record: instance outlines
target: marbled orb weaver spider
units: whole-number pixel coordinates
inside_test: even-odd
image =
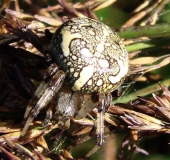
[[[59,27],[53,36],[50,45],[50,52],[55,63],[50,66],[47,71],[43,82],[41,83],[27,107],[25,114],[27,120],[21,135],[22,137],[28,128],[30,123],[37,116],[41,109],[48,105],[51,99],[56,95],[57,103],[54,114],[50,107],[47,111],[47,114],[44,123],[48,123],[52,118],[59,122],[63,122],[62,126],[77,112],[77,108],[81,105],[80,95],[97,93],[99,98],[97,105],[98,105],[97,132],[99,146],[104,143],[104,122],[103,118],[105,110],[109,107],[112,101],[111,92],[118,88],[122,83],[128,73],[128,54],[123,43],[117,34],[113,32],[110,28],[102,23],[92,19],[86,18],[74,18],[69,20]]]

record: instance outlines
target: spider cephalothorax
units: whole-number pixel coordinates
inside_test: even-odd
[[[45,77],[45,81],[39,86],[28,106],[25,114],[25,118],[28,117],[26,124],[22,133],[22,137],[29,126],[29,124],[38,113],[43,108],[49,103],[51,99],[57,95],[57,101],[61,103],[56,106],[56,114],[64,117],[63,120],[66,120],[73,116],[78,106],[81,106],[81,101],[78,100],[76,93],[80,93],[82,95],[88,94],[97,93],[99,97],[98,108],[99,115],[98,116],[97,130],[97,134],[99,138],[99,144],[103,144],[103,116],[106,108],[110,105],[112,98],[110,93],[114,90],[119,87],[125,78],[128,72],[128,54],[123,43],[119,37],[107,26],[102,23],[92,19],[86,18],[75,18],[66,22],[58,28],[51,41],[50,46],[50,50],[52,55],[53,61],[56,64],[51,65],[47,72]],[[62,86],[66,82],[70,88],[67,92]],[[47,116],[46,120],[47,122],[52,119],[52,115],[47,112]],[[72,111],[69,115],[69,111]]]

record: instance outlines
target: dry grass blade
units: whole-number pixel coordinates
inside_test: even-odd
[[[72,134],[74,136],[79,136],[80,135],[89,133],[92,129],[94,127],[90,126],[83,126],[85,127],[81,127],[73,131]]]
[[[153,25],[155,24],[157,20],[157,16],[159,12],[161,12],[164,7],[169,1],[170,0],[159,0],[155,1],[144,1],[143,4],[142,4],[132,12],[132,15],[130,19],[126,21],[122,27],[124,28],[126,27],[130,27],[134,25],[141,20],[140,25],[143,26],[147,24],[151,24]]]
[[[2,156],[7,159],[8,158],[10,160],[20,160],[22,159],[18,158],[19,157],[12,154],[2,147],[0,145],[0,151],[1,151],[3,155]]]
[[[7,19],[3,17],[1,18],[4,24],[5,24],[5,28],[11,33],[12,33],[17,36],[21,39],[23,39],[28,42],[32,43],[34,47],[38,49],[41,53],[44,53],[46,48],[48,47],[46,45],[49,45],[47,44],[45,45],[45,41],[43,47],[42,45],[42,39],[40,39],[40,37],[36,34],[24,24],[19,20],[14,21]]]
[[[15,142],[15,146],[19,153],[20,153],[32,159],[32,160],[36,160],[35,159],[33,156],[32,152],[29,151],[29,150],[22,146],[16,143]]]
[[[41,136],[37,138],[32,142],[37,146],[39,146],[46,150],[50,150],[48,149],[48,145],[44,137],[45,136]]]
[[[4,11],[12,16],[13,16],[18,19],[24,19],[22,20],[26,19],[30,19],[32,20],[35,18],[33,16],[19,12],[14,11],[10,9],[5,9]]]
[[[170,91],[160,83],[159,84],[159,85],[161,88],[163,92],[164,97],[165,96],[169,103],[170,103]]]
[[[135,102],[128,105],[124,104],[120,104],[113,106],[109,107],[108,112],[113,114],[118,115],[119,118],[124,121],[129,129],[135,130],[138,132],[138,136],[142,136],[144,132],[150,133],[152,134],[157,133],[155,134],[162,133],[170,133],[170,105],[165,96],[163,99],[163,97],[157,96],[154,93],[153,96],[154,100],[150,98],[147,98],[139,97]],[[160,84],[161,87],[164,95],[165,91],[169,97],[170,93],[164,86]]]
[[[155,57],[147,57],[137,58],[129,61],[131,62],[129,62],[130,64],[129,74],[133,74],[140,73],[140,72],[143,73],[143,74],[148,72],[162,67],[170,63],[170,56],[168,55],[163,55],[165,56]],[[158,64],[155,64],[155,62],[158,62]]]
[[[17,36],[13,35],[8,34],[10,35],[6,34],[1,34],[0,37],[0,45],[4,45],[12,43],[20,40],[21,39]]]
[[[15,122],[9,121],[1,121],[0,124],[0,133],[8,133],[15,132],[20,130],[20,127],[21,126],[17,125],[12,124]]]
[[[77,15],[75,16],[81,17],[85,17],[82,13],[78,12],[73,6],[72,4],[68,4],[65,0],[58,0],[59,4],[63,7],[64,11],[70,14]]]
[[[101,4],[92,10],[96,11],[104,8],[111,5],[112,4],[118,0],[109,0],[101,2]]]
[[[34,16],[35,18],[40,21],[48,24],[49,25],[53,26],[57,26],[57,27],[61,25],[62,23],[62,22],[53,18],[43,16],[35,15]]]
[[[158,4],[154,10],[148,14],[146,18],[139,24],[142,26],[143,26],[147,24],[154,25],[156,23],[158,16],[158,15],[163,9],[168,2],[169,4],[169,0],[162,0],[162,2],[158,2]]]

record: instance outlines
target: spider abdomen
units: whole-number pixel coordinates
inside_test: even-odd
[[[54,35],[51,42],[51,51],[55,61],[59,68],[63,70],[68,78],[73,91],[80,91],[84,93],[94,93],[92,92],[108,93],[112,91],[118,87],[123,81],[128,72],[128,54],[123,43],[119,37],[107,26],[102,23],[92,19],[86,18],[75,18],[66,22],[60,26]]]

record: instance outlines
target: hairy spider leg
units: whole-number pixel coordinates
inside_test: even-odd
[[[49,79],[53,76],[54,76],[54,75],[58,70],[59,72],[58,66],[55,64],[51,64],[48,68],[44,76],[44,80],[39,86],[35,92],[28,105],[27,106],[24,116],[24,119],[28,118],[28,116],[30,112],[34,106],[38,101],[44,92],[47,87]]]
[[[53,116],[53,112],[52,111],[53,105],[50,105],[46,112],[46,117],[42,124],[42,126],[47,126],[50,121],[51,120]]]
[[[61,70],[59,70],[57,65],[56,64],[52,64],[48,69],[45,75],[44,80],[37,89],[33,97],[28,105],[28,106],[25,113],[24,118],[27,118],[27,120],[25,124],[23,131],[22,129],[21,137],[23,137],[25,134],[30,124],[33,120],[39,113],[41,109],[48,105],[48,104],[58,91],[61,87],[64,81],[65,77],[65,73]]]
[[[103,93],[99,93],[99,101],[98,106],[97,121],[97,127],[96,131],[97,137],[97,144],[99,145],[103,145],[104,141],[104,118],[105,110],[107,110],[107,109],[110,105],[112,101],[112,96],[109,92],[108,94]]]

